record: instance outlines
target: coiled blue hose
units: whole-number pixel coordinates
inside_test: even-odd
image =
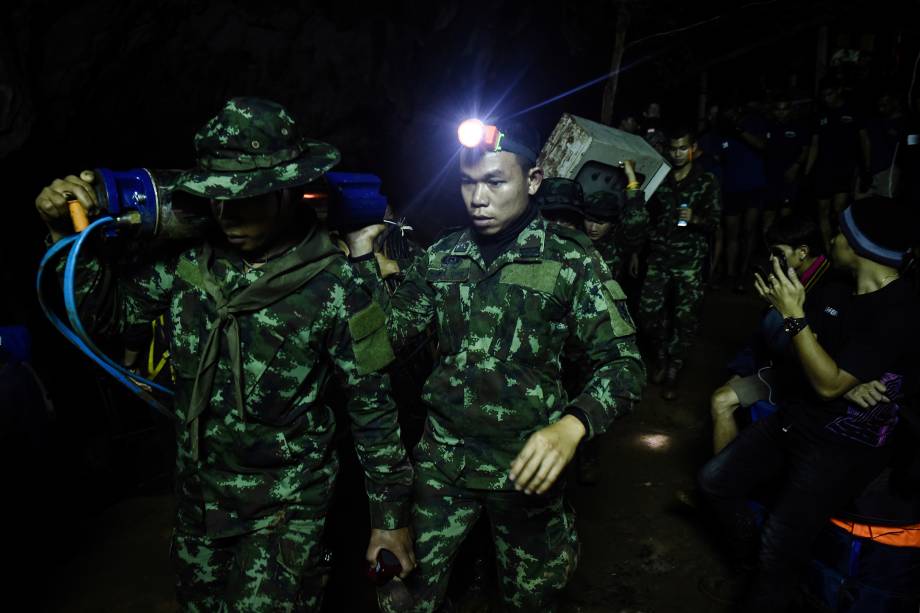
[[[74,288],[75,284],[76,266],[82,246],[93,230],[116,222],[110,217],[104,217],[92,223],[83,233],[63,238],[50,248],[41,261],[36,281],[39,303],[45,315],[64,337],[123,385],[155,409],[171,418],[175,418],[173,412],[139,385],[144,385],[170,396],[174,394],[172,390],[139,376],[110,359],[98,349],[86,332],[79,318]],[[58,317],[45,301],[43,290],[43,280],[46,267],[62,252],[70,248],[64,275],[64,300],[69,320],[74,329],[72,330]]]

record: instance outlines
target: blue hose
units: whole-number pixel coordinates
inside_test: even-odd
[[[64,276],[63,290],[65,306],[69,320],[74,331],[91,350],[105,360],[109,365],[134,381],[142,383],[164,394],[173,395],[173,391],[165,387],[137,375],[104,355],[96,346],[85,330],[79,317],[75,288],[76,269],[80,253],[84,243],[95,229],[115,223],[114,219],[110,217],[102,217],[91,224],[82,232],[78,236],[68,256]]]
[[[99,351],[91,341],[87,342],[71,330],[66,325],[45,302],[43,290],[44,273],[47,266],[64,250],[74,246],[75,241],[84,237],[73,235],[61,239],[48,250],[40,263],[36,283],[39,304],[47,318],[64,337],[97,364],[132,392],[140,397],[148,404],[158,411],[173,419],[174,413],[134,381],[139,381],[147,385],[152,383],[117,365]],[[72,275],[69,281],[65,276],[65,286],[70,288],[70,303],[75,305],[75,300],[72,294],[73,280]],[[157,384],[152,384],[158,389],[163,390],[172,396],[172,391]],[[79,252],[79,247],[71,250],[70,256],[76,257]],[[65,302],[68,301],[68,292],[65,291]],[[110,217],[100,221],[113,221]],[[92,225],[104,225],[97,222]]]

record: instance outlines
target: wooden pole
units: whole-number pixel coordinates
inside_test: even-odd
[[[827,71],[828,63],[828,28],[825,24],[818,28],[816,51],[816,62],[814,92],[816,101],[820,96],[820,83]]]
[[[612,54],[610,76],[606,83],[603,96],[601,116],[601,122],[606,125],[611,125],[613,120],[614,101],[617,92],[619,72],[625,48],[626,33],[629,20],[629,13],[626,0],[618,0],[615,33],[614,49]]]
[[[697,119],[697,132],[702,132],[706,125],[708,100],[708,71],[704,70],[700,74]]]

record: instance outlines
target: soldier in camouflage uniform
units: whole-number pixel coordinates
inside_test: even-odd
[[[581,230],[584,222],[584,197],[581,185],[572,179],[552,177],[553,178],[544,178],[534,198],[535,204],[541,216],[548,220],[573,230]]]
[[[633,160],[626,160],[621,165],[625,172],[628,182],[624,190],[618,184],[613,187],[614,191],[600,191],[592,193],[585,199],[583,229],[610,270],[614,279],[618,279],[621,273],[624,256],[641,248],[647,228],[648,222],[644,196],[636,176]],[[600,467],[599,459],[601,438],[595,437],[580,446],[576,459],[576,477],[579,484],[594,485],[598,482]],[[582,366],[583,358],[572,355],[573,364],[571,370],[573,376],[583,379],[585,372]]]
[[[618,279],[621,273],[625,256],[638,251],[642,246],[648,226],[648,214],[645,207],[644,194],[635,174],[634,161],[626,160],[622,164],[628,180],[625,190],[613,192],[601,191],[590,194],[586,199],[584,209],[585,215],[584,230],[609,267],[614,278]]]
[[[550,611],[577,563],[577,542],[572,513],[563,501],[563,483],[556,480],[571,459],[580,440],[604,432],[615,417],[631,410],[638,400],[645,374],[623,293],[585,235],[542,219],[530,199],[538,190],[543,174],[535,164],[538,142],[519,127],[505,125],[500,150],[466,149],[461,155],[461,189],[472,227],[449,233],[435,242],[407,275],[407,279],[391,299],[387,327],[396,344],[435,321],[441,357],[426,385],[423,398],[429,410],[425,431],[415,451],[417,473],[412,522],[420,568],[407,578],[418,611],[434,611],[440,606],[458,548],[483,512],[488,517],[496,550],[502,596],[508,608],[529,611]],[[560,379],[560,362],[566,345],[574,346],[588,358],[589,380],[577,397],[567,397]],[[384,596],[382,607],[393,608]]]
[[[177,596],[184,611],[266,611],[319,610],[325,579],[320,550],[325,517],[338,469],[331,443],[335,418],[320,396],[328,377],[335,375],[350,395],[348,409],[357,451],[365,470],[373,528],[367,557],[373,560],[382,546],[396,553],[408,571],[414,565],[407,525],[412,471],[401,444],[387,377],[376,372],[392,358],[381,312],[341,253],[308,217],[296,188],[321,175],[338,161],[339,153],[329,145],[301,138],[290,115],[279,104],[255,98],[236,98],[195,135],[199,166],[181,177],[180,189],[210,200],[221,236],[143,270],[116,270],[119,262],[94,259],[82,271],[82,288],[87,322],[99,333],[116,334],[132,323],[150,321],[164,312],[176,378],[174,408],[177,427],[177,521],[171,553],[178,574]],[[90,171],[55,181],[37,197],[36,206],[57,241],[68,229],[67,198],[75,196],[89,212],[98,207]]]
[[[670,401],[677,397],[677,379],[697,331],[703,294],[702,272],[711,234],[719,227],[721,208],[720,188],[717,179],[693,162],[697,152],[696,137],[690,130],[679,130],[671,140],[669,153],[673,164],[673,171],[659,187],[650,203],[651,231],[649,237],[648,269],[640,297],[640,320],[658,359],[652,381],[665,384],[662,397]],[[668,306],[669,289],[673,292],[673,302]]]

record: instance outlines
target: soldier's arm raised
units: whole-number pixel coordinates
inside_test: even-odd
[[[125,262],[114,256],[99,256],[88,253],[78,264],[74,285],[79,315],[84,328],[93,336],[116,338],[132,325],[150,323],[166,310],[169,296],[174,284],[174,259],[153,262],[132,260]],[[63,279],[64,263],[60,262],[57,268],[59,278]]]
[[[649,229],[649,216],[645,204],[644,191],[637,189],[626,189],[626,202],[621,215],[621,220],[617,227],[616,234],[614,238],[616,245],[626,253],[638,252],[642,247]]]
[[[414,262],[407,272],[404,280],[389,299],[385,309],[387,317],[386,326],[390,339],[396,349],[403,348],[415,340],[420,335],[426,333],[436,314],[434,302],[434,292],[426,279],[428,259],[426,254],[421,254]],[[377,282],[382,283],[378,277]]]
[[[98,241],[88,246],[77,267],[74,287],[81,321],[88,332],[111,337],[119,335],[129,326],[136,323],[146,323],[156,318],[165,307],[166,297],[172,286],[172,277],[169,273],[167,263],[153,262],[140,262],[137,258],[125,260],[122,252],[105,256],[94,251]],[[49,229],[52,240],[56,242],[73,231],[68,210],[68,202],[76,199],[84,210],[92,211],[98,208],[92,184],[96,181],[93,171],[85,170],[78,177],[73,175],[54,181],[43,189],[35,201],[36,210]],[[57,263],[57,274],[62,280],[65,266],[64,257]]]

